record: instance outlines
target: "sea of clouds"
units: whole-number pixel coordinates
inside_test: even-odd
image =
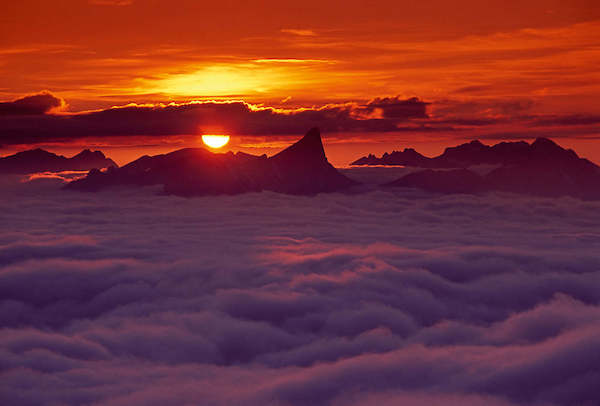
[[[23,183],[14,178],[1,179],[0,225],[0,405],[24,405],[451,405],[455,406],[560,405],[597,406],[599,401],[600,359],[600,202],[522,197],[507,194],[435,196],[412,190],[375,190],[358,194],[326,194],[310,197],[263,193],[186,199],[158,194],[155,188],[85,194],[60,190],[60,179],[37,178]]]

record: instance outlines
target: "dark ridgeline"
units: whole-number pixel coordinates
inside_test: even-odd
[[[70,159],[39,149],[25,151],[0,159],[0,174],[17,174],[74,170],[90,170],[86,177],[69,183],[67,189],[86,191],[95,191],[110,187],[162,185],[165,193],[183,196],[234,194],[267,190],[288,194],[309,195],[346,189],[358,183],[341,174],[327,161],[318,128],[313,128],[299,141],[272,157],[251,155],[240,152],[215,153],[203,148],[187,148],[158,156],[144,156],[120,168],[100,151],[85,150]],[[380,158],[370,155],[356,161],[352,165],[399,165],[422,168],[383,186],[411,187],[442,193],[476,193],[499,191],[541,196],[570,196],[585,199],[600,199],[600,167],[580,157],[572,150],[564,149],[549,139],[539,138],[531,144],[524,142],[503,142],[490,147],[475,141],[446,149],[439,157],[428,158],[411,149],[384,155]],[[108,168],[105,172],[98,168]]]
[[[349,165],[354,166],[374,166],[378,165],[391,166],[412,166],[426,168],[433,167],[432,158],[425,157],[412,148],[407,148],[402,151],[394,151],[390,153],[385,152],[380,158],[372,154],[360,158]]]
[[[318,128],[313,128],[299,141],[272,157],[251,155],[240,152],[234,153],[213,153],[203,148],[186,148],[168,154],[142,157],[120,168],[112,168],[105,172],[93,170],[84,178],[70,183],[65,188],[86,191],[97,191],[108,187],[132,185],[134,186],[163,185],[165,193],[183,196],[192,196],[226,194],[236,194],[266,190],[290,194],[305,195],[337,191],[350,187],[356,183],[340,173],[327,161]]]
[[[476,140],[454,147],[446,148],[443,154],[433,158],[425,157],[410,147],[401,151],[394,151],[390,154],[386,153],[379,158],[371,154],[355,161],[350,164],[355,166],[374,165],[396,165],[434,169],[451,168],[465,168],[476,165],[510,165],[523,164],[531,161],[562,159],[566,157],[577,158],[576,152],[563,149],[547,138],[539,138],[531,144],[524,141],[510,142],[502,142],[492,146],[487,146]]]
[[[6,157],[0,158],[0,174],[24,174],[40,172],[52,172],[86,170],[101,168],[117,167],[118,165],[100,151],[91,151],[87,149],[70,158],[55,154],[38,148],[17,153]]]
[[[600,199],[600,168],[589,160],[581,158],[572,150],[564,149],[549,139],[539,138],[531,144],[524,142],[505,142],[489,147],[477,141],[447,149],[441,156],[429,159],[433,168],[411,173],[385,186],[414,187],[441,193],[474,193],[490,191],[501,191],[542,196],[571,196],[586,199]],[[466,168],[478,165],[496,165],[484,176]]]

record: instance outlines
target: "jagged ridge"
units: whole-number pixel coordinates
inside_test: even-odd
[[[96,168],[105,168],[118,166],[114,161],[107,157],[100,151],[92,151],[87,149],[70,158],[52,153],[42,149],[39,148],[20,152],[6,157],[0,158],[0,174],[24,174],[40,172],[54,172],[67,171],[88,170]]]
[[[600,199],[600,167],[586,159],[581,158],[572,150],[564,149],[549,139],[540,138],[530,145],[524,142],[498,144],[493,147],[484,148],[471,142],[468,148],[457,147],[445,150],[446,157],[458,158],[457,162],[464,162],[465,151],[472,152],[477,149],[483,154],[495,148],[493,158],[500,159],[498,167],[483,176],[469,169],[436,170],[428,169],[412,173],[386,185],[389,186],[415,187],[442,193],[474,193],[490,191],[500,191],[543,196],[571,196],[586,199]],[[472,164],[492,163],[489,156],[478,160],[471,160]],[[512,151],[519,151],[515,156],[511,156]]]
[[[202,148],[189,148],[158,156],[145,156],[121,168],[112,169],[106,172],[90,171],[87,177],[70,183],[67,188],[76,190],[95,191],[112,186],[135,185],[139,186],[163,184],[165,193],[186,196],[221,194],[233,194],[265,190],[293,194],[313,194],[340,190],[351,186],[356,183],[340,173],[327,161],[318,128],[313,128],[299,141],[272,157],[251,155],[243,153],[214,153]]]
[[[531,145],[524,141],[512,142],[502,142],[489,147],[477,140],[454,147],[446,148],[443,154],[433,158],[429,158],[420,154],[413,149],[406,149],[402,151],[395,151],[390,154],[386,153],[381,158],[371,155],[355,160],[351,165],[397,165],[435,169],[450,168],[466,168],[476,165],[515,165],[540,160],[557,160],[562,161],[578,157],[573,150],[565,150],[547,138],[538,138]],[[584,160],[589,164],[593,165],[590,161]]]

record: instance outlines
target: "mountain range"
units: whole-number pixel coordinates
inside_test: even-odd
[[[451,148],[447,148],[443,154],[435,158],[426,158],[413,161],[403,160],[402,165],[429,168],[408,174],[385,185],[391,186],[414,187],[441,193],[475,193],[493,191],[499,191],[542,196],[570,196],[586,199],[600,199],[600,167],[588,160],[581,158],[572,150],[563,148],[547,138],[538,138],[531,144],[524,142],[505,142],[491,146],[484,145],[477,141]],[[480,165],[494,165],[488,173],[482,174],[471,168]],[[395,154],[398,163],[401,156],[417,156],[413,153],[405,154],[406,150]],[[386,155],[391,157],[395,153]]]
[[[394,151],[390,153],[384,153],[380,158],[371,154],[350,163],[354,166],[377,165],[395,165],[435,169],[452,168],[466,168],[477,165],[518,165],[533,162],[573,159],[578,158],[576,153],[572,150],[563,149],[552,141],[545,138],[538,138],[531,144],[524,141],[512,142],[503,142],[490,146],[484,144],[477,140],[454,147],[446,148],[442,154],[436,157],[430,158],[423,155],[411,148],[407,148],[402,151]],[[589,161],[585,160],[590,165],[595,165]]]
[[[122,167],[118,166],[101,152],[85,150],[70,159],[39,149],[25,151],[0,159],[0,174],[17,174],[52,171],[89,170],[87,176],[69,183],[64,188],[82,191],[96,191],[112,187],[121,187],[162,185],[164,193],[185,196],[194,196],[269,191],[300,195],[310,195],[347,189],[360,183],[345,176],[329,163],[324,151],[319,129],[313,128],[299,141],[272,157],[251,155],[241,152],[215,153],[203,148],[185,148],[166,154],[142,157]],[[581,158],[572,150],[563,148],[547,138],[539,138],[530,144],[524,141],[504,142],[491,146],[474,141],[446,149],[443,154],[429,159],[411,148],[378,157],[370,155],[355,161],[352,165],[399,165],[411,167],[413,171],[381,186],[386,187],[412,187],[440,193],[478,193],[498,191],[541,196],[571,196],[584,199],[600,199],[600,167],[588,160]]]
[[[82,171],[98,168],[118,167],[118,165],[100,151],[93,151],[86,149],[74,156],[70,158],[52,153],[39,148],[20,152],[9,156],[0,158],[0,174],[25,174],[41,172]]]
[[[135,186],[163,185],[164,193],[185,196],[225,194],[234,194],[266,190],[290,194],[305,195],[342,190],[357,183],[338,172],[327,160],[323,147],[319,129],[313,128],[301,139],[291,146],[271,157],[250,155],[242,152],[214,153],[203,148],[186,148],[166,154],[154,156],[144,156],[120,168],[113,167],[106,171],[93,170],[84,178],[69,183],[66,187],[73,190],[96,191],[109,187],[130,185]]]

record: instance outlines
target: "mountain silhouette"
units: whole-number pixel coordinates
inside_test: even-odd
[[[425,157],[412,148],[407,148],[402,151],[394,151],[391,153],[384,153],[380,158],[372,154],[358,159],[350,164],[353,166],[373,166],[377,165],[398,166],[412,166],[425,168],[434,167],[432,158]]]
[[[53,172],[83,170],[88,170],[96,168],[118,167],[116,163],[106,156],[100,151],[91,151],[87,149],[70,158],[55,154],[39,148],[20,152],[6,157],[0,158],[0,174],[24,174],[40,172]]]
[[[476,193],[488,191],[501,191],[542,196],[570,196],[586,199],[600,199],[600,168],[589,160],[581,158],[572,150],[566,150],[547,138],[538,138],[531,145],[525,142],[501,143],[491,147],[475,142],[447,149],[442,156],[446,163],[452,162],[463,165],[470,161],[471,165],[496,164],[496,168],[483,175],[466,168],[445,170],[441,169],[427,169],[409,174],[386,185],[391,186],[414,187],[441,193]],[[483,156],[478,159],[477,152]]]
[[[371,154],[355,161],[350,165],[396,165],[436,169],[465,168],[476,165],[511,165],[522,164],[540,159],[545,160],[552,160],[557,159],[562,160],[577,157],[573,150],[565,150],[547,138],[539,138],[530,144],[524,141],[512,142],[503,142],[490,146],[483,144],[477,140],[454,147],[446,148],[442,154],[433,158],[429,158],[420,154],[413,149],[407,149],[384,154],[379,158]]]
[[[313,128],[299,141],[286,149],[268,159],[273,171],[269,190],[291,194],[312,194],[325,191],[333,191],[346,188],[356,183],[337,171],[327,160],[318,128]]]
[[[105,172],[92,169],[85,178],[74,181],[67,185],[68,189],[87,191],[95,191],[114,186],[130,186],[163,185],[165,193],[183,196],[191,196],[225,194],[234,194],[266,190],[290,194],[309,195],[324,192],[331,192],[348,188],[356,183],[340,173],[327,161],[318,128],[313,128],[299,141],[272,157],[252,155],[240,152],[214,153],[202,148],[186,148],[162,155],[142,157],[120,168],[112,168]]]

